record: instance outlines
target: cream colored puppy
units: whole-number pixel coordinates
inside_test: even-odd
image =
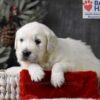
[[[44,75],[44,70],[50,70],[52,71],[51,78],[51,82],[54,87],[60,87],[64,82],[65,81],[64,76],[64,72],[72,71],[76,72],[77,71],[93,71],[97,72],[98,77],[100,77],[100,60],[96,58],[92,51],[90,47],[85,45],[86,44],[78,40],[76,40],[69,38],[64,38],[66,39],[59,38],[55,35],[53,31],[46,26],[37,22],[31,22],[33,23],[29,23],[19,29],[16,34],[15,45],[16,53],[18,61],[21,65],[23,67],[29,68],[28,69],[31,76],[32,80],[37,81],[38,81],[42,80],[45,74]],[[14,69],[9,69],[12,70]]]

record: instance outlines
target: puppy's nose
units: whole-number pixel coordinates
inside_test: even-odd
[[[24,58],[25,57],[29,57],[31,53],[30,51],[24,50],[23,53]]]

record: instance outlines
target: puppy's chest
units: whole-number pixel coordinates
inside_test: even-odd
[[[53,66],[57,61],[59,59],[57,59],[53,56],[50,58],[49,58],[47,62],[41,62],[40,65],[44,70],[51,70]]]
[[[43,63],[39,65],[45,70],[51,70],[53,65],[50,63]]]

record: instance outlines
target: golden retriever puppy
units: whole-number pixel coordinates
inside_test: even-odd
[[[55,35],[53,31],[46,26],[40,23],[36,22],[32,22],[25,25],[18,30],[16,34],[15,45],[16,53],[18,61],[22,67],[22,68],[18,68],[18,71],[16,68],[16,72],[21,70],[24,66],[24,68],[26,67],[28,69],[31,76],[31,79],[35,81],[41,81],[42,78],[43,80],[44,74],[45,76],[44,70],[50,70],[52,71],[51,78],[51,84],[55,87],[60,87],[64,82],[64,72],[72,71],[76,72],[77,71],[93,71],[97,72],[98,78],[100,75],[100,61],[93,53],[90,47],[88,46],[84,43],[82,41],[69,38],[64,38],[66,39],[59,38]],[[7,70],[10,72],[13,72],[13,68],[11,68]]]

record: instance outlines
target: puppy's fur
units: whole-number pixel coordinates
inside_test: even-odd
[[[64,72],[73,71],[95,71],[97,74],[99,78],[100,76],[100,61],[93,53],[90,47],[86,45],[86,44],[79,40],[75,40],[70,38],[64,38],[66,39],[59,38],[55,35],[53,31],[46,26],[37,22],[33,22],[27,24],[18,30],[16,34],[15,45],[16,53],[18,61],[21,65],[22,66],[28,68],[29,72],[33,81],[39,81],[44,77],[44,73],[43,69],[46,70],[51,70],[52,72],[51,77],[51,81],[52,85],[56,87],[60,87],[64,82]],[[23,55],[23,51],[26,50],[27,50],[31,52],[30,56],[26,59],[24,59]],[[37,39],[40,43],[37,44],[36,41]]]

